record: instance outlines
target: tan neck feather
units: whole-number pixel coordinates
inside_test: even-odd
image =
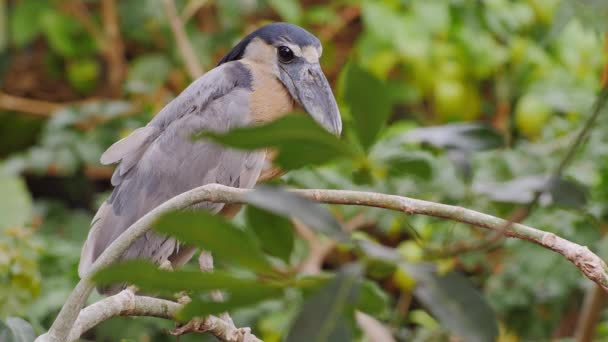
[[[295,106],[295,102],[285,87],[277,78],[272,70],[272,66],[266,63],[261,63],[245,59],[241,61],[246,64],[250,69],[253,81],[252,85],[253,89],[250,99],[250,107],[253,120],[260,123],[269,122],[274,120],[294,110]]]

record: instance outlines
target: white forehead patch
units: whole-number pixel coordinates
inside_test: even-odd
[[[320,48],[318,49],[314,46],[308,45],[304,47],[303,47],[301,51],[302,51],[302,57],[308,61],[308,62],[313,63],[318,62],[321,56],[322,51]]]
[[[266,63],[275,60],[276,48],[268,44],[259,38],[255,38],[248,44],[243,57],[248,59]],[[322,53],[322,47],[317,47],[312,45],[308,45],[301,47],[285,40],[280,43],[281,46],[286,46],[290,48],[296,56],[304,58],[308,63],[318,63]]]
[[[269,45],[259,38],[255,38],[248,44],[244,53],[243,58],[253,60],[260,62],[267,62],[273,60],[276,53],[274,47]]]

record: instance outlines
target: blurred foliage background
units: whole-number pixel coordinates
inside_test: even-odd
[[[506,218],[528,203],[560,163],[575,136],[589,116],[608,69],[605,33],[608,29],[608,5],[602,0],[408,0],[361,1],[347,0],[180,0],[175,3],[198,63],[207,71],[245,34],[267,22],[282,20],[301,25],[317,35],[324,45],[322,65],[335,90],[345,122],[345,138],[363,151],[360,156],[288,172],[282,183],[305,188],[364,189],[459,205]],[[97,158],[113,142],[145,124],[192,80],[161,0],[0,0],[0,318],[19,315],[31,323],[37,333],[47,329],[78,279],[76,270],[81,246],[96,208],[110,192],[111,168],[101,166]],[[445,271],[456,270],[481,291],[498,319],[502,341],[568,339],[581,329],[591,329],[599,339],[608,339],[608,311],[603,308],[603,295],[561,256],[524,241],[495,239],[489,233],[447,221],[372,209],[337,207],[331,209],[344,222],[359,222],[360,236],[394,248],[410,262],[430,261]],[[525,224],[558,234],[608,257],[606,233],[608,190],[608,121],[601,116],[584,146],[526,219]],[[368,276],[391,304],[381,318],[399,340],[442,341],[450,334],[430,304],[412,298],[412,280],[405,271],[387,272],[378,269]],[[162,331],[173,323],[149,318],[117,318],[104,323],[86,336],[92,340],[171,341]],[[238,311],[234,319],[249,325],[265,341],[278,341],[298,305],[290,301]],[[327,255],[322,268],[333,271],[352,258],[351,252],[338,248]],[[576,320],[590,308],[583,303],[586,296],[599,303],[598,321],[585,328]],[[305,244],[297,237],[295,251]]]

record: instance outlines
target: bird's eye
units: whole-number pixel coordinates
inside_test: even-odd
[[[294,54],[292,50],[289,47],[285,46],[281,46],[278,48],[278,52],[279,60],[284,63],[288,63],[292,61],[294,58]]]

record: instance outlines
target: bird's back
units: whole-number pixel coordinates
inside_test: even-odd
[[[222,132],[233,128],[247,125],[252,122],[250,107],[252,86],[251,73],[246,65],[236,61],[216,68],[197,80],[171,102],[146,126],[135,131],[129,136],[110,147],[101,158],[103,163],[119,163],[112,177],[113,192],[109,198],[100,208],[94,218],[90,232],[82,251],[78,275],[83,276],[103,251],[123,232],[132,224],[148,212],[172,197],[199,186],[215,183],[238,187],[253,187],[263,166],[264,153],[233,150],[204,140],[193,141],[191,137],[195,132],[206,131]],[[175,240],[149,231],[128,248],[122,258],[143,258],[158,262],[167,259],[179,249]],[[224,205],[216,203],[204,203],[200,206],[217,213]]]

